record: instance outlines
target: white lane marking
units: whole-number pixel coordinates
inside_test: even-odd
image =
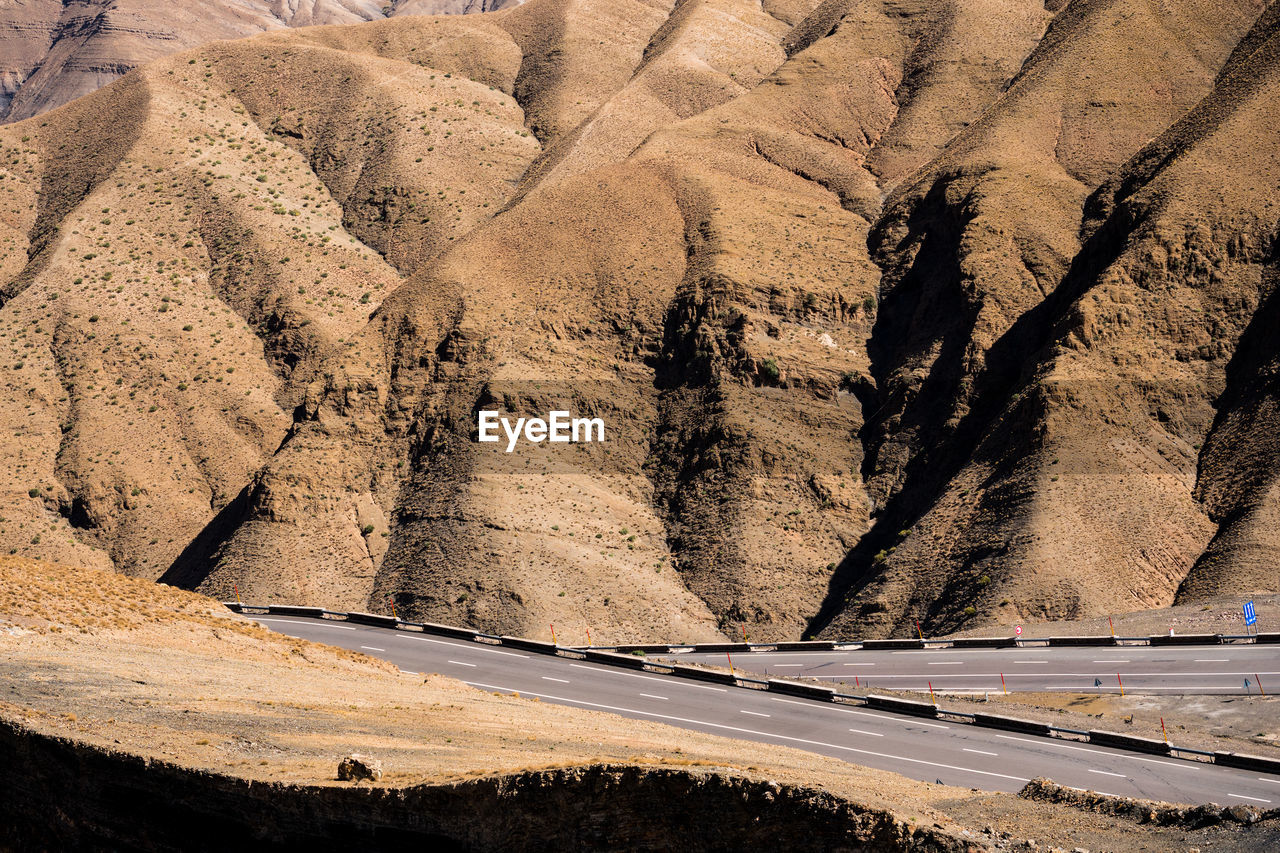
[[[847,663],[841,664],[844,666],[875,666],[876,664],[872,662],[860,662],[858,663]]]
[[[669,698],[667,697],[644,693],[640,693],[639,695],[644,697],[649,698],[657,699],[665,701],[669,701]]]
[[[1099,750],[1079,746],[1075,746],[1059,743],[1054,743],[1047,740],[1036,740],[997,734],[997,738],[1059,748],[1086,752],[1097,753]]]
[[[877,733],[858,729],[851,728],[847,730],[851,732],[872,736],[881,737],[885,736],[881,733]]]
[[[1031,781],[1027,778],[932,762],[913,758],[882,753],[841,745],[716,723],[614,706],[526,691],[520,691],[510,688],[474,682],[463,682],[471,686],[483,689],[504,691],[529,696],[612,711],[681,722],[764,737],[839,750],[893,760],[1006,779],[1023,783]]]
[[[1231,659],[1195,659],[1194,662],[1229,662]]]
[[[933,662],[928,662],[928,665],[963,665],[967,662],[963,661],[937,661]]]
[[[570,683],[569,680],[565,679],[558,678],[546,676],[540,676],[544,680],[548,680],[563,683]]]
[[[351,626],[332,624],[328,621],[324,620],[308,621],[286,619],[271,617],[249,617],[257,622],[279,622],[289,624],[295,624],[313,626],[318,624],[326,627],[344,630],[354,631],[358,628]]]
[[[1280,780],[1264,777],[1256,777],[1260,780],[1275,784],[1280,784]]]
[[[1271,800],[1254,797],[1232,793],[1228,793],[1228,796],[1251,801],[1269,804],[1272,802]]]
[[[623,672],[607,667],[590,666],[571,662],[570,667],[587,669],[597,673],[616,675],[658,681],[669,685],[673,684],[671,679],[676,676],[661,677],[650,675],[644,675],[636,673]],[[720,692],[727,692],[727,688],[723,688],[691,683],[687,684],[680,682],[682,686]]]
[[[430,638],[397,633],[395,636],[401,639],[432,643],[469,651],[474,651],[528,659],[529,656],[512,652],[489,648],[482,644],[478,643],[463,644],[444,641]]]
[[[1047,660],[1017,660],[1015,661],[1011,661],[1011,663],[1016,664],[1046,664],[1050,662]]]
[[[1095,660],[1091,663],[1100,664],[1125,663],[1132,662],[1127,659],[1118,659],[1116,660]]]
[[[1131,760],[1144,762],[1147,763],[1153,763],[1176,768],[1185,768],[1189,765],[1175,762],[1159,760],[1134,756],[1126,756]]]
[[[385,648],[372,647],[368,646],[363,646],[359,647],[362,649],[375,651],[386,652]]]
[[[775,667],[778,668],[796,668],[803,667],[803,664],[776,664]]]
[[[985,755],[990,756],[998,756],[998,754],[994,752],[985,751],[981,750],[966,748],[962,748],[963,751],[973,753]]]
[[[918,725],[942,729],[949,729],[950,726],[932,723],[928,723],[908,718],[892,717],[860,711],[850,710],[845,711],[848,713],[854,714],[892,721],[907,725]]]
[[[1114,777],[1127,778],[1125,774],[1121,773],[1116,773],[1108,771],[1099,770],[1095,769],[1088,769],[1088,772],[1098,774],[1112,776]]]
[[[771,715],[769,714],[742,709],[741,708],[740,712],[746,714],[758,716],[763,717],[771,717]]]
[[[465,666],[474,668],[478,666],[477,664],[458,661],[448,660],[447,663]]]

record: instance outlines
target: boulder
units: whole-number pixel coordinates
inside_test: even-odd
[[[349,754],[339,763],[337,779],[341,781],[376,781],[381,779],[383,775],[381,762],[368,756],[357,754]]]

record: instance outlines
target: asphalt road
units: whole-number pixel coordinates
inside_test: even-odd
[[[982,694],[986,692],[1053,691],[1119,693],[1121,681],[1126,692],[1149,693],[1259,695],[1259,681],[1264,691],[1280,693],[1280,645],[1214,645],[1210,646],[1025,647],[1014,649],[954,649],[883,651],[836,651],[733,653],[732,664],[737,669],[774,676],[814,678],[853,689],[868,684],[886,689],[926,691],[930,683],[937,692]],[[672,662],[696,662],[728,667],[726,654],[685,654],[662,656]]]
[[[1280,805],[1280,777],[1166,757],[1146,756],[1077,742],[1000,732],[960,723],[926,720],[776,695],[752,689],[716,685],[411,632],[321,620],[251,616],[266,627],[290,635],[355,650],[388,660],[406,671],[443,673],[479,689],[540,697],[544,701],[623,715],[724,736],[789,746],[926,781],[993,790],[1016,791],[1034,776],[1049,777],[1061,784],[1113,794],[1187,803],[1249,804],[1265,808]]]

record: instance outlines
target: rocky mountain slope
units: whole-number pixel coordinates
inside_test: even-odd
[[[514,4],[505,0],[186,0],[178,3],[153,0],[8,0],[0,3],[0,122],[21,120],[59,106],[109,83],[134,67],[170,53],[214,40],[236,38],[282,28],[329,24],[349,24],[406,14],[445,14],[487,11]]]
[[[502,12],[275,32],[168,56],[50,114],[0,129],[1,417],[0,538],[10,549],[229,595],[403,614],[565,639],[784,637],[956,629],[1026,616],[1076,618],[1249,591],[1280,591],[1276,569],[1273,297],[1276,263],[1278,13],[1261,2],[818,2],[532,0]],[[560,407],[607,421],[606,445],[528,446],[510,455],[474,440],[479,408],[532,417]]]

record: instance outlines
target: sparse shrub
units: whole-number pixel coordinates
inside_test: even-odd
[[[38,498],[41,493],[41,489],[37,487],[29,488],[28,495],[33,498]]]
[[[766,381],[775,382],[780,378],[780,369],[775,359],[769,358],[764,360],[761,366],[761,374]]]
[[[970,605],[965,607],[962,614],[966,617],[970,617],[975,616],[977,612],[974,606]]]
[[[362,535],[367,536],[374,532],[374,525],[370,524],[365,524],[361,529]]]

